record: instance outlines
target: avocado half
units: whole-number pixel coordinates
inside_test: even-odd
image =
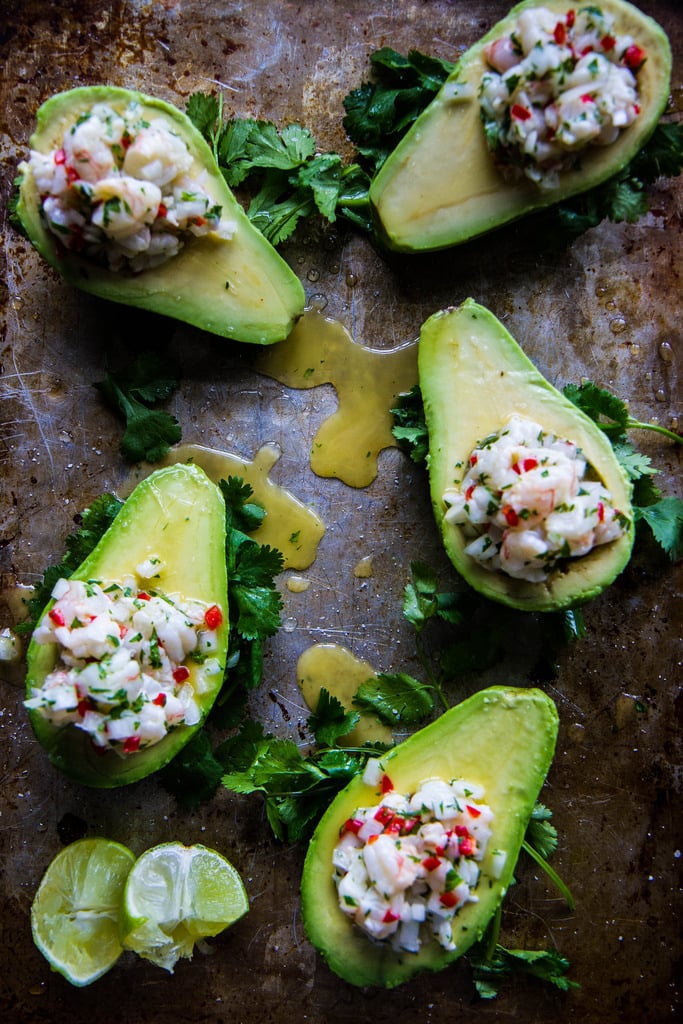
[[[148,118],[163,119],[173,133],[184,139],[194,159],[191,174],[206,173],[202,186],[238,227],[230,241],[210,236],[189,239],[177,255],[160,266],[134,275],[114,272],[72,252],[58,252],[54,236],[46,228],[41,215],[41,202],[29,164],[21,166],[17,214],[33,247],[71,284],[99,297],[155,312],[195,325],[205,331],[242,342],[268,345],[285,339],[304,310],[304,289],[293,271],[248,218],[227,185],[208,145],[186,115],[170,104],[139,92],[116,87],[97,86],[77,88],[52,96],[37,111],[37,128],[30,140],[31,148],[45,153],[59,147],[65,132],[93,105],[104,102],[119,112],[135,101]]]
[[[211,660],[217,666],[213,672],[188,660],[187,665],[203,719],[196,726],[179,726],[154,745],[122,757],[114,751],[95,749],[87,735],[72,724],[57,728],[35,710],[29,712],[34,733],[56,767],[73,779],[87,786],[111,788],[138,781],[167,764],[202,725],[222,685],[228,645],[227,572],[225,554],[225,503],[219,490],[201,469],[191,464],[179,464],[156,471],[139,483],[95,548],[71,577],[82,580],[118,581],[136,574],[136,567],[154,555],[162,562],[158,576],[145,584],[162,593],[219,604],[223,612],[223,621],[217,632],[217,649]],[[57,644],[39,644],[32,640],[27,651],[27,696],[31,697],[33,688],[41,686],[47,674],[54,668],[58,657]],[[54,602],[50,600],[41,617],[48,613]]]
[[[602,430],[542,376],[506,329],[489,310],[468,298],[461,306],[436,313],[422,325],[418,351],[418,374],[429,438],[428,470],[432,507],[448,557],[467,582],[486,597],[522,610],[555,611],[575,606],[597,596],[621,572],[630,558],[634,537],[631,486]],[[612,496],[615,506],[627,517],[630,527],[621,537],[586,554],[560,563],[544,582],[530,583],[487,569],[463,551],[468,541],[460,527],[446,522],[443,495],[461,474],[456,465],[466,462],[479,441],[500,430],[513,413],[531,419],[559,437],[575,442]]]
[[[455,246],[595,186],[619,172],[646,143],[668,102],[672,59],[669,42],[662,28],[651,18],[623,0],[600,0],[598,7],[614,16],[618,33],[632,35],[637,44],[644,48],[648,57],[638,73],[641,112],[634,123],[611,145],[586,149],[579,168],[562,174],[559,188],[543,191],[525,179],[507,183],[495,166],[480,119],[478,89],[487,66],[482,54],[486,44],[508,33],[524,9],[542,6],[565,17],[568,0],[523,0],[458,60],[446,83],[389,156],[371,184],[370,199],[381,240],[391,249],[408,252],[430,251]]]
[[[357,776],[335,798],[316,828],[306,855],[301,886],[303,920],[308,937],[335,973],[356,986],[396,987],[418,972],[440,970],[462,955],[481,937],[511,882],[527,824],[553,758],[558,730],[558,715],[553,701],[540,690],[494,686],[476,693],[381,757],[382,766],[398,792],[412,793],[427,778],[464,779],[485,787],[484,801],[493,809],[492,833],[481,867],[476,903],[466,904],[456,916],[453,929],[456,948],[448,952],[435,942],[425,942],[418,953],[396,952],[386,943],[373,941],[357,928],[339,907],[333,876],[332,855],[343,824],[358,807],[378,804],[381,794]],[[493,870],[493,851],[506,851],[503,873]]]

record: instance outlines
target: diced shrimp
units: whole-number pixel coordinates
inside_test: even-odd
[[[152,223],[156,217],[161,199],[161,191],[156,185],[129,177],[117,176],[102,179],[95,184],[93,190],[93,199],[97,204],[91,219],[104,233],[107,237],[115,239],[133,235],[143,225]]]
[[[497,71],[503,73],[519,63],[519,53],[514,44],[512,39],[508,36],[504,36],[486,45],[483,51],[484,58],[489,65]]]
[[[155,121],[149,127],[141,129],[127,150],[123,165],[123,172],[128,175],[151,182],[161,188],[191,169],[193,161],[191,154],[182,139],[172,134],[163,122]]]

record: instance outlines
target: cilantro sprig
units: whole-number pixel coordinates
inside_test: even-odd
[[[120,445],[121,455],[131,463],[146,461],[152,463],[159,461],[181,437],[181,430],[177,419],[165,410],[157,408],[159,403],[168,399],[179,388],[179,381],[176,375],[169,372],[168,361],[151,352],[142,352],[124,371],[107,371],[104,379],[94,384],[107,404],[124,419],[125,429]]]

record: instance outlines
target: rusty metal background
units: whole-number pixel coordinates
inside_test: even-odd
[[[575,893],[578,908],[571,914],[528,861],[507,900],[502,932],[507,945],[531,948],[555,944],[570,959],[579,990],[566,994],[516,979],[491,1003],[476,1000],[464,965],[388,992],[360,992],[333,977],[306,941],[299,912],[298,885],[304,850],[273,842],[258,799],[221,794],[193,815],[182,811],[153,778],[126,790],[103,794],[82,789],[53,772],[32,736],[22,704],[22,667],[0,666],[0,1017],[9,1022],[250,1023],[419,1021],[659,1022],[675,1018],[680,992],[680,573],[646,545],[613,587],[586,610],[588,637],[559,654],[557,674],[538,675],[535,619],[521,632],[505,666],[459,684],[454,700],[488,682],[541,683],[558,702],[562,733],[543,799],[553,808],[561,842],[554,864]],[[283,592],[287,627],[268,646],[264,684],[251,710],[278,734],[295,738],[305,717],[296,687],[296,658],[315,641],[341,642],[382,671],[416,670],[412,633],[400,617],[401,593],[416,557],[437,566],[445,588],[455,583],[437,541],[422,475],[395,448],[382,453],[378,479],[363,491],[313,476],[308,463],[309,440],[336,404],[332,387],[295,391],[254,373],[235,347],[189,328],[102,303],[65,286],[8,224],[6,201],[39,104],[53,93],[80,84],[111,83],[145,90],[182,106],[193,91],[223,88],[227,112],[307,125],[323,150],[351,153],[341,125],[343,96],[367,76],[369,53],[383,45],[452,58],[506,12],[502,0],[402,0],[334,3],[197,0],[0,0],[2,179],[3,338],[0,353],[0,627],[14,622],[25,589],[60,552],[75,515],[103,490],[123,487],[128,473],[118,454],[119,424],[101,405],[92,383],[103,376],[105,354],[138,338],[162,341],[182,368],[182,386],[173,406],[186,439],[251,458],[262,444],[277,442],[283,451],[272,477],[315,508],[327,526],[305,593]],[[635,225],[601,225],[555,256],[542,255],[524,224],[451,253],[415,258],[388,257],[351,232],[306,230],[282,251],[306,286],[308,299],[347,327],[361,344],[387,348],[415,338],[426,316],[471,294],[501,317],[542,371],[558,386],[587,377],[627,397],[634,416],[680,427],[682,181],[657,183],[650,213]],[[29,909],[39,878],[69,834],[69,824],[128,843],[136,852],[163,840],[201,841],[225,851],[246,877],[251,914],[213,943],[214,954],[179,964],[173,977],[131,956],[89,989],[75,990],[50,970],[31,942]],[[671,117],[683,112],[683,13],[678,0],[643,0],[641,7],[664,23],[675,51]],[[669,492],[678,488],[679,455],[667,441],[644,435],[636,440],[662,471],[658,481]],[[373,575],[357,579],[352,568],[372,554]]]

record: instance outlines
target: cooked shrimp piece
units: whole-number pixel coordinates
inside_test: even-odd
[[[115,239],[125,237],[136,233],[143,224],[152,224],[157,215],[162,196],[160,188],[149,182],[144,182],[128,176],[106,177],[93,186],[93,201],[98,204],[93,212],[92,221],[109,237]]]

